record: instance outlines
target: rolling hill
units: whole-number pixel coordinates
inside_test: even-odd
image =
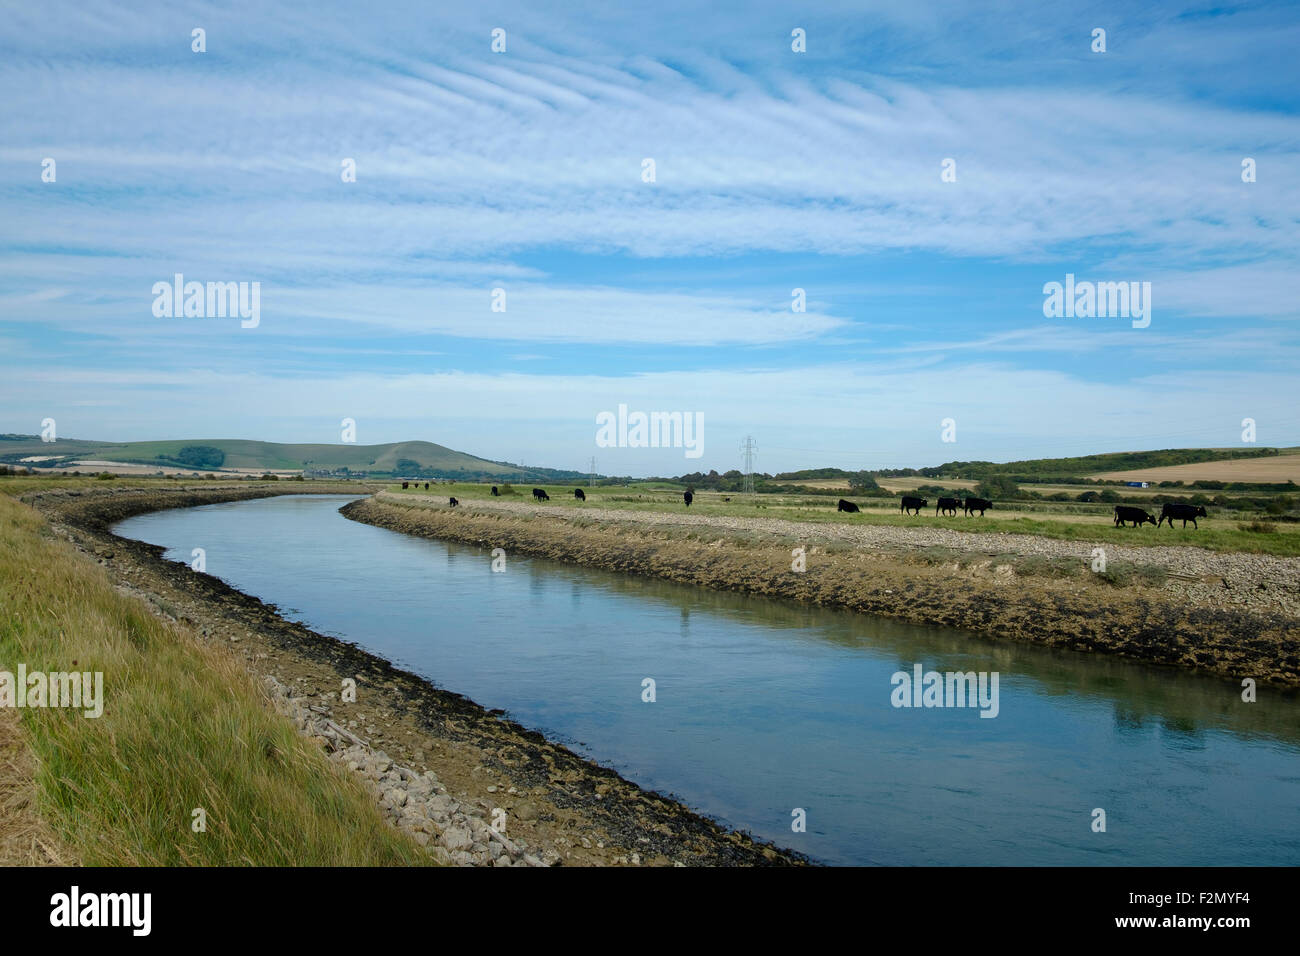
[[[99,461],[167,468],[184,468],[199,471],[234,471],[297,472],[410,477],[519,480],[559,480],[586,477],[577,472],[532,467],[522,470],[516,465],[484,459],[426,441],[412,441],[372,445],[346,444],[289,444],[239,439],[195,439],[115,443],[63,438],[53,443],[43,443],[37,435],[0,435],[0,463],[69,468],[73,462]],[[39,462],[24,459],[44,458]]]

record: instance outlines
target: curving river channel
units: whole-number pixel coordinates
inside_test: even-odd
[[[337,512],[350,496],[286,496],[150,513],[121,522],[115,533],[166,547],[169,559],[189,561],[193,548],[205,548],[207,573],[277,606],[284,616],[346,640],[546,734],[649,789],[667,794],[716,819],[833,864],[1052,865],[1294,865],[1300,862],[1300,697],[1263,687],[1257,703],[1245,703],[1234,681],[1075,653],[987,641],[977,636],[510,556],[496,573],[489,550],[415,538],[347,520]],[[987,674],[985,706],[896,707],[918,667],[925,672]],[[1094,830],[1097,809],[1105,811],[1105,832]],[[801,809],[807,830],[794,832]]]

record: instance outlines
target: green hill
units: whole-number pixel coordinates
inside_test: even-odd
[[[542,468],[521,469],[516,465],[484,459],[423,440],[373,445],[343,444],[288,444],[238,439],[195,439],[115,443],[60,438],[56,443],[43,443],[37,435],[0,434],[0,462],[13,465],[28,457],[53,457],[35,467],[60,467],[77,460],[99,460],[123,463],[212,470],[306,471],[359,475],[440,478],[522,480],[558,480],[584,477],[582,473]]]

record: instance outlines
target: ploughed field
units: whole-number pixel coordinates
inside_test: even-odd
[[[1290,481],[1300,484],[1300,455],[1293,449],[1285,449],[1284,453],[1274,456],[1198,463],[1103,473],[1089,476],[1102,481],[1182,481],[1189,483],[1200,480],[1205,481],[1279,483]]]

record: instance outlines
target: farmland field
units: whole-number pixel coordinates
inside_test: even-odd
[[[1289,481],[1300,483],[1300,454],[1294,449],[1288,449],[1276,456],[1209,462],[1097,474],[1089,477],[1101,480],[1122,481],[1178,481],[1191,482],[1199,480],[1213,481],[1277,483]]]

